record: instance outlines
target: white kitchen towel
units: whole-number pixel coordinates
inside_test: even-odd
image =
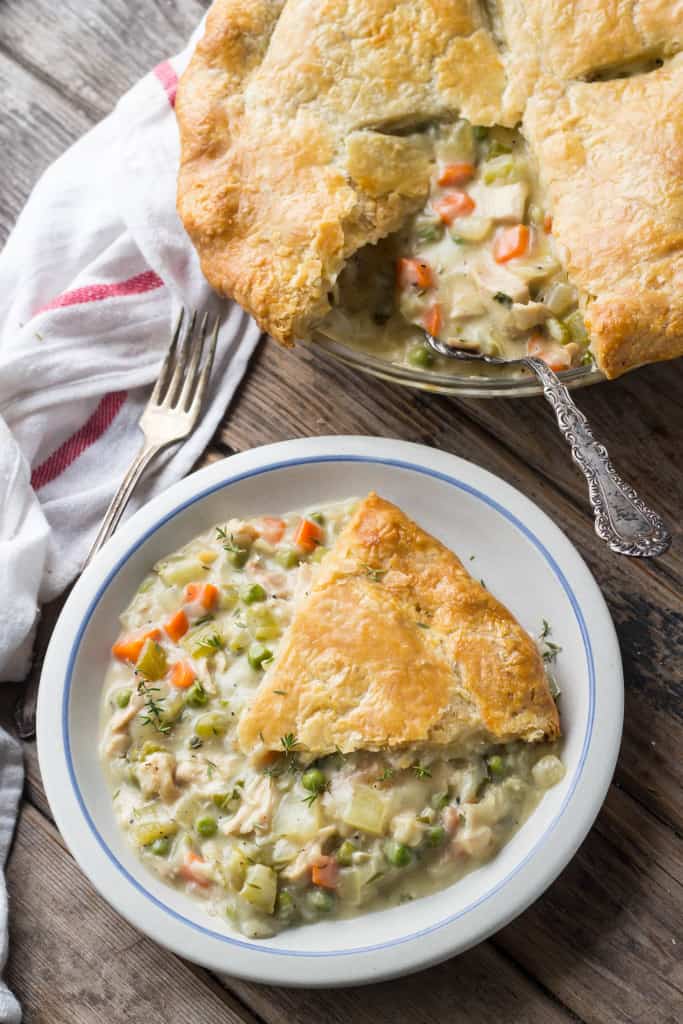
[[[202,277],[196,255],[175,212],[175,196],[179,149],[174,107],[177,78],[192,53],[194,38],[182,54],[158,66],[121,99],[114,112],[57,160],[39,180],[0,257],[0,681],[26,676],[39,605],[57,596],[79,572],[105,510],[142,440],[136,425],[170,338],[171,326],[181,306],[221,315],[223,324],[205,412],[192,437],[154,465],[136,499],[136,506],[188,472],[208,443],[234,393],[260,335],[257,327],[237,305],[217,299]]]

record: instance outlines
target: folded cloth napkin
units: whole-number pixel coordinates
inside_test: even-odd
[[[187,473],[207,445],[239,383],[260,332],[239,306],[219,300],[204,281],[193,249],[174,210],[179,148],[173,107],[177,77],[192,53],[194,39],[185,52],[159,66],[122,98],[113,113],[65,153],[40,179],[0,257],[0,593],[4,594],[0,628],[0,680],[22,679],[29,668],[32,638],[40,604],[57,596],[79,572],[106,508],[142,440],[136,425],[169,341],[172,323],[181,305],[221,314],[223,325],[204,414],[193,435],[159,464],[137,496],[137,505]]]
[[[0,595],[0,680],[21,680],[29,669],[32,642],[40,604],[57,596],[79,572],[107,506],[142,441],[137,424],[170,338],[171,327],[181,306],[221,315],[223,324],[204,412],[192,436],[161,459],[135,497],[137,506],[188,472],[207,445],[235,392],[260,333],[255,325],[238,306],[218,300],[203,280],[196,257],[174,209],[179,147],[173,108],[177,78],[189,59],[196,36],[182,54],[160,65],[122,98],[113,113],[56,161],[39,180],[0,257]],[[0,866],[10,841],[22,777],[19,746],[0,730]],[[0,982],[0,1023],[19,1021],[20,1007]],[[7,953],[7,901],[4,883],[0,877],[0,971]]]

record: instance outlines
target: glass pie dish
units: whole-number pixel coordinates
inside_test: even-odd
[[[457,372],[450,370],[416,368],[379,355],[373,355],[365,350],[334,339],[318,330],[313,339],[313,344],[321,348],[335,360],[368,375],[397,384],[429,392],[469,398],[526,397],[542,394],[542,387],[533,375],[521,371],[507,372],[505,367],[487,367],[486,375],[482,374],[480,366],[468,367],[466,363],[458,363]],[[561,380],[570,389],[578,388],[597,383],[605,379],[603,374],[593,365],[583,365],[559,374]]]

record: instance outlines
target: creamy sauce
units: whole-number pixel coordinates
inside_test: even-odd
[[[411,218],[400,233],[360,252],[348,265],[339,279],[336,305],[321,328],[321,332],[369,353],[419,368],[462,373],[468,364],[437,358],[424,342],[424,329],[454,348],[512,360],[528,354],[539,356],[559,372],[591,361],[586,331],[577,305],[577,294],[562,268],[552,237],[552,221],[522,136],[513,130],[473,128],[464,120],[432,130],[433,168],[429,199],[423,211]],[[487,372],[481,363],[474,372]]]
[[[112,787],[113,808],[119,825],[149,870],[203,903],[208,913],[225,917],[249,937],[268,937],[287,927],[332,916],[349,916],[412,899],[444,887],[491,858],[530,814],[542,796],[565,773],[555,745],[522,743],[466,750],[412,748],[396,752],[335,754],[314,761],[293,735],[282,736],[280,753],[247,757],[238,746],[235,727],[276,652],[298,601],[305,595],[316,566],[351,515],[354,502],[348,501],[309,512],[230,521],[206,532],[154,567],[121,617],[121,631],[104,684],[100,756]]]

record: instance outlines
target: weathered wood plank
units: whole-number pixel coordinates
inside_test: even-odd
[[[127,1024],[144,1021],[148,1024],[201,1020],[210,1024],[257,1024],[258,1018],[205,972],[193,967],[151,942],[129,925],[96,893],[63,846],[54,826],[29,804],[23,805],[7,871],[10,899],[10,956],[6,973],[8,983],[21,1002],[30,1024]]]
[[[9,233],[33,185],[43,171],[75,139],[90,127],[90,119],[63,99],[49,87],[21,68],[0,51],[0,93],[2,97],[3,111],[0,121],[0,149],[2,153],[2,186],[0,190],[0,246]],[[4,16],[0,16],[0,34]]]
[[[578,854],[543,898],[496,937],[496,942],[585,1020],[594,1024],[633,1022],[640,1024],[676,1024],[683,1007],[683,965],[679,943],[683,885],[680,838],[645,813],[630,797],[613,786],[596,824]]]
[[[552,1024],[581,1020],[534,985],[489,943],[484,943],[459,957],[429,970],[405,978],[361,988],[326,990],[272,988],[226,979],[226,983],[256,1012],[271,1024],[319,1024],[395,1024],[399,1021],[414,1024],[490,1024],[493,1020],[512,1024]]]

